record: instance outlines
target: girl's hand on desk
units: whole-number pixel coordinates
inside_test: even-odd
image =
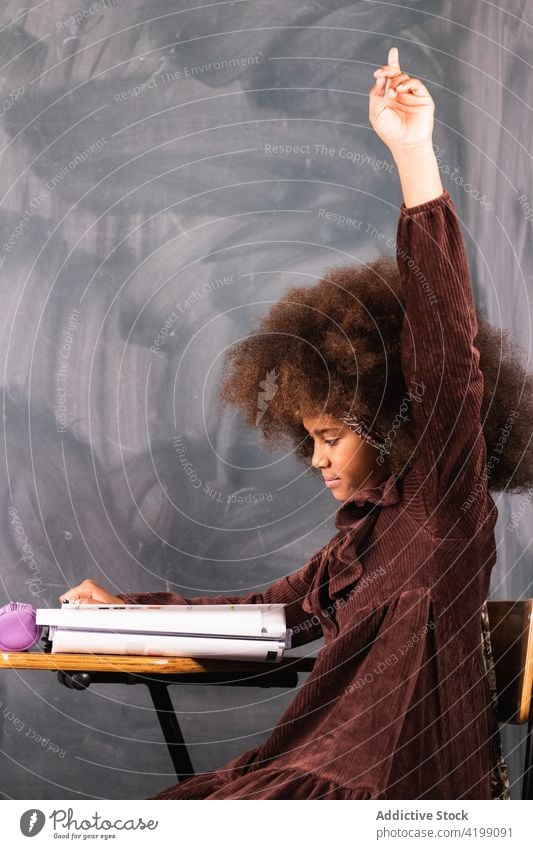
[[[109,603],[112,604],[124,604],[123,599],[110,593],[102,587],[90,579],[86,579],[81,584],[70,589],[59,597],[61,603],[67,600],[71,602],[76,601],[87,604]]]
[[[418,148],[425,145],[431,145],[435,105],[427,89],[420,80],[411,78],[408,74],[400,70],[398,48],[392,47],[388,54],[388,64],[382,66],[374,72],[376,80],[369,93],[369,120],[379,137],[393,152],[395,148]]]

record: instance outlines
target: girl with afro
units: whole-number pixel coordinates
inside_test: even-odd
[[[383,256],[363,266],[346,265],[328,269],[316,285],[293,287],[263,318],[258,329],[228,352],[220,399],[240,410],[250,426],[258,426],[269,445],[289,438],[301,460],[320,476],[339,504],[334,517],[338,533],[299,570],[262,591],[242,597],[184,597],[174,592],[111,594],[89,579],[63,594],[62,599],[102,602],[214,604],[219,603],[283,603],[295,647],[324,637],[314,668],[267,740],[214,771],[186,778],[150,799],[470,799],[510,798],[494,709],[495,694],[486,612],[491,571],[496,561],[495,526],[498,510],[488,490],[526,491],[533,485],[533,461],[530,433],[533,410],[532,376],[525,372],[518,353],[504,333],[489,325],[474,305],[466,251],[454,203],[442,185],[432,143],[434,103],[425,85],[400,70],[397,48],[392,48],[370,91],[369,116],[372,127],[391,152],[398,169],[403,195],[397,230],[396,259]],[[261,418],[256,415],[259,388],[268,396]]]

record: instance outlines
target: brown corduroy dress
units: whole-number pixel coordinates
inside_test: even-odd
[[[498,511],[487,489],[486,446],[481,424],[483,377],[474,340],[478,331],[465,246],[453,201],[446,189],[440,197],[414,207],[400,209],[396,252],[406,303],[401,342],[401,361],[406,387],[412,392],[411,425],[418,443],[418,459],[402,478],[391,476],[377,487],[360,490],[341,504],[334,517],[338,533],[297,572],[278,581],[263,592],[241,597],[199,597],[188,599],[176,593],[125,593],[120,597],[131,603],[284,603],[295,647],[325,636],[315,666],[267,740],[214,771],[190,777],[150,798],[157,799],[491,799],[491,697],[481,645],[480,620],[496,555],[494,529]]]

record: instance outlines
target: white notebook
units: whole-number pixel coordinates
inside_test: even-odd
[[[58,609],[36,609],[36,623],[48,627],[52,653],[64,652],[170,656],[269,661],[276,662],[281,659],[286,648],[290,647],[292,631],[286,628],[284,604],[190,605],[138,605],[132,604],[100,605],[73,603]]]

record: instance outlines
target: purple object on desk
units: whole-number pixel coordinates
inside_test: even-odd
[[[41,636],[42,626],[36,624],[36,612],[31,604],[12,602],[0,607],[0,651],[24,651],[36,644]]]

